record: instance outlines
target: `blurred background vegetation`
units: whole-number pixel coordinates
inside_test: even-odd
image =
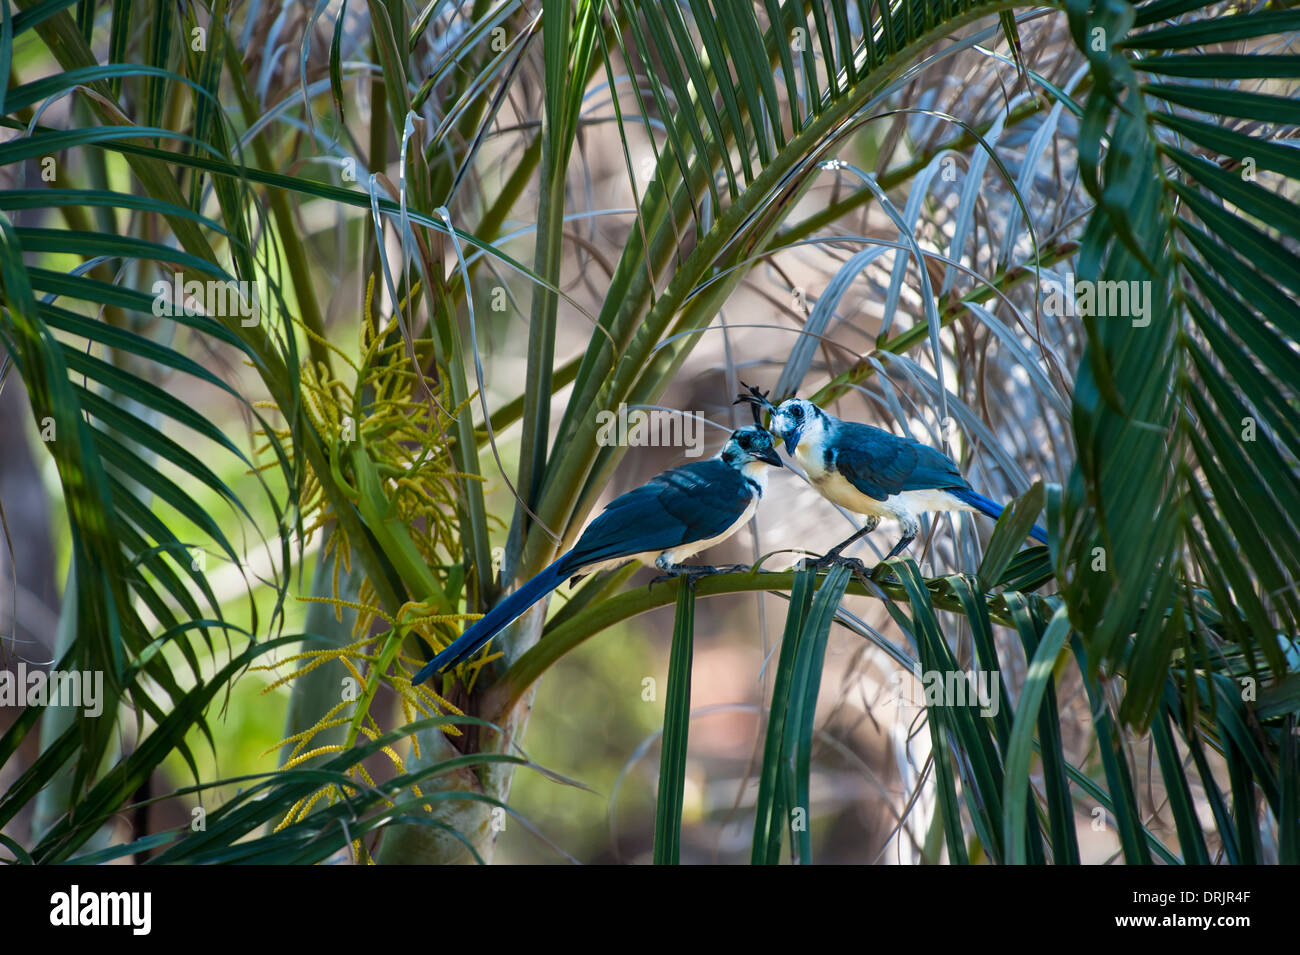
[[[106,671],[109,719],[6,708],[0,714],[0,833],[19,861],[346,861],[649,862],[673,820],[656,797],[661,771],[682,771],[681,861],[1300,861],[1298,406],[1297,17],[1279,5],[1113,0],[1036,5],[905,0],[854,3],[191,2],[13,0],[3,5],[0,189],[4,368],[0,489],[8,546],[0,552],[4,660]],[[697,416],[711,455],[750,412],[730,404],[744,379],[947,449],[982,494],[1026,503],[994,529],[975,517],[933,520],[882,588],[851,585],[828,632],[795,613],[800,658],[778,660],[796,579],[728,575],[699,588],[687,748],[662,752],[677,584],[646,591],[650,571],[629,571],[565,589],[493,643],[505,655],[426,689],[409,686],[414,668],[513,585],[537,572],[609,498],[688,458],[684,447],[599,447],[594,412],[623,405]],[[753,526],[707,556],[785,570],[800,550],[822,553],[855,526],[793,475],[779,474]],[[923,704],[912,663],[984,664],[985,635],[1008,691],[1004,721],[957,718]],[[1150,283],[1150,323],[1049,313],[1043,285],[1073,275]],[[154,313],[152,287],[172,276],[257,282],[261,322],[195,308],[179,320]],[[759,804],[806,787],[811,831],[761,853]],[[821,682],[801,710],[773,694],[805,653]],[[787,718],[809,734],[772,754],[767,733]],[[1048,526],[1052,546],[1016,552],[1035,517]],[[855,551],[874,564],[892,527]]]

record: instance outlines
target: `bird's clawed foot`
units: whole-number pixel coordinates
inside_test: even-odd
[[[848,567],[856,574],[864,579],[868,579],[871,572],[860,559],[852,557],[846,557],[838,553],[831,552],[818,558],[805,558],[796,564],[796,570],[804,570],[811,569],[816,570],[839,566]]]
[[[652,588],[655,584],[669,581],[680,578],[684,578],[689,586],[693,586],[696,580],[713,575],[730,573],[749,572],[754,568],[748,564],[733,564],[720,566],[694,565],[660,566],[666,572],[650,580],[648,587]]]

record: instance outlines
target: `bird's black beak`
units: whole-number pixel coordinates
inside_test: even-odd
[[[784,467],[783,463],[774,448],[769,448],[753,454],[758,459],[776,467]]]

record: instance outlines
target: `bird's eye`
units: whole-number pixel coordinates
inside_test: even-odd
[[[797,405],[791,409],[791,416],[796,419],[799,419],[803,417],[803,408]]]

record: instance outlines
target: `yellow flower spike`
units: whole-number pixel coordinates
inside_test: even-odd
[[[255,670],[268,671],[277,669],[284,664],[304,659],[315,659],[334,656],[344,653],[357,651],[369,641],[359,640],[351,644],[340,647],[303,651],[283,658],[274,663],[251,665],[248,669]]]
[[[336,744],[331,744],[315,748],[299,756],[280,767],[281,771],[292,769],[300,765],[304,762],[319,756],[327,754],[344,752],[347,747]]]
[[[434,345],[433,338],[397,335],[405,299],[389,314],[380,314],[374,275],[368,277],[356,358],[305,327],[304,336],[340,358],[336,367],[350,382],[329,371],[322,363],[306,360],[301,367],[302,413],[320,436],[330,460],[331,475],[305,474],[298,494],[305,542],[328,530],[318,556],[332,561],[328,596],[306,596],[303,602],[328,603],[339,621],[345,608],[357,614],[352,641],[347,647],[304,651],[274,664],[294,669],[266,688],[277,689],[328,662],[336,661],[366,689],[359,700],[335,703],[315,724],[281,741],[262,755],[290,751],[285,768],[297,767],[318,755],[346,751],[360,739],[377,740],[385,732],[370,709],[380,681],[387,682],[399,695],[404,720],[462,712],[426,685],[411,687],[407,659],[400,649],[413,632],[440,647],[452,639],[448,631],[481,615],[457,613],[461,605],[447,599],[450,570],[463,559],[452,514],[465,481],[486,479],[458,471],[452,454],[455,419],[478,398],[472,393],[449,411],[441,404],[449,395],[409,361],[409,348],[424,357]],[[362,515],[374,531],[402,530],[398,566],[413,598],[395,610],[382,604],[374,584],[363,574],[357,595],[340,593],[343,575],[354,571],[350,541],[338,524],[325,489],[330,479],[372,510]],[[335,787],[325,787],[294,804],[276,831],[341,798]],[[271,428],[257,438],[258,454],[268,454],[277,440],[290,460],[295,460],[293,441],[297,428]],[[316,746],[324,732],[350,727],[345,745]],[[402,773],[410,760],[387,745],[380,751]],[[342,442],[344,417],[354,418],[356,441]],[[467,665],[471,685],[485,664],[500,654]],[[368,770],[357,765],[348,776],[373,786]],[[360,840],[353,846],[359,860],[370,861]],[[448,736],[463,736],[459,726],[441,727]],[[422,748],[413,737],[410,753],[419,758]],[[391,557],[390,541],[380,541]],[[410,290],[411,301],[419,292],[418,285]],[[256,469],[273,470],[275,461]],[[388,633],[371,633],[386,624]],[[258,405],[276,411],[267,401]]]
[[[274,828],[273,832],[278,832],[305,817],[314,805],[323,797],[332,793],[333,787],[328,787],[317,791],[297,802]]]
[[[377,788],[373,780],[362,764],[357,764],[355,768],[366,783],[373,788]],[[392,801],[388,800],[390,806],[393,805]]]
[[[468,674],[465,678],[465,683],[467,688],[467,692],[472,693],[481,672],[486,663],[490,661],[504,656],[504,653],[498,653],[484,660],[469,663],[465,665]]]
[[[340,662],[348,669],[353,678],[357,680],[358,684],[364,685],[365,680],[358,667],[354,664],[350,658],[344,656],[339,658]]]
[[[421,288],[421,281],[417,280],[411,287],[404,298],[399,303],[397,311],[401,312],[406,309],[413,298],[418,295]]]
[[[348,354],[324,337],[315,332],[299,319],[295,317],[293,321],[306,335],[310,339],[320,344],[329,351],[339,356],[342,361],[359,373],[361,371]]]
[[[287,759],[295,759],[310,746],[317,733],[347,722],[350,717],[344,716],[339,716],[332,719],[323,719],[307,730],[290,738],[297,739]],[[274,747],[262,755],[267,756],[279,747]],[[337,712],[338,707],[334,707],[330,712]],[[340,705],[346,705],[346,701]]]
[[[315,725],[285,738],[261,754],[264,757],[291,743],[302,743],[308,741],[316,734],[324,730],[347,722],[347,718],[336,718],[336,714],[351,701],[342,701],[330,709]]]
[[[314,536],[317,531],[323,529],[332,519],[332,515],[323,514],[309,524],[305,526],[303,536],[304,541],[310,541]],[[341,608],[336,608],[336,619],[341,620]],[[335,596],[337,599],[337,583],[334,590]]]
[[[273,832],[278,832],[294,822],[299,809],[308,797],[304,797],[293,805],[286,813],[279,823],[274,827]]]
[[[261,692],[265,694],[278,688],[332,660],[338,660],[347,665],[347,655],[365,656],[358,651],[364,643],[338,648],[315,651],[307,651],[274,664],[259,665],[249,668],[268,671],[298,659],[309,658],[311,662],[289,674],[267,685]]]
[[[314,387],[305,387],[300,390],[305,399],[306,409],[315,422],[322,423],[331,420],[331,416],[327,415],[322,405],[320,392]]]
[[[329,662],[330,658],[322,658],[313,661],[307,665],[296,670],[292,673],[280,678],[265,686],[260,692],[263,695],[273,692],[281,687]]]
[[[300,812],[300,818],[304,818],[321,798],[328,798],[332,804],[334,800],[334,791],[333,787],[323,787],[322,789],[313,794],[302,808]]]
[[[465,715],[461,710],[431,691],[427,690],[424,684],[418,687],[412,687],[409,681],[403,681],[401,691],[404,697],[413,701],[413,705],[422,718],[426,718],[442,715]],[[456,737],[464,735],[462,730],[454,724],[448,724],[441,727],[442,732],[450,736]],[[427,708],[419,698],[422,693],[427,695],[436,702],[433,706]]]
[[[368,277],[363,306],[363,321],[362,334],[365,335],[365,328],[373,322],[372,315],[372,306],[376,275],[373,273]]]
[[[336,597],[331,598],[308,595],[298,597],[298,601],[307,602],[328,603],[333,604],[337,607],[345,607],[359,612],[366,612],[379,617],[391,626],[395,626],[397,622],[394,618],[385,613],[381,608],[373,604],[354,601],[341,600]]]
[[[310,744],[315,733],[337,726],[344,725],[349,721],[347,717],[342,717],[327,721],[323,721],[312,727],[310,731],[306,731],[307,735],[301,734],[303,738],[297,741],[286,759],[291,760],[297,758]],[[263,758],[281,748],[277,746],[272,748],[261,754]]]
[[[390,760],[400,775],[407,772],[405,761],[390,747],[384,747],[385,755],[389,756]]]

